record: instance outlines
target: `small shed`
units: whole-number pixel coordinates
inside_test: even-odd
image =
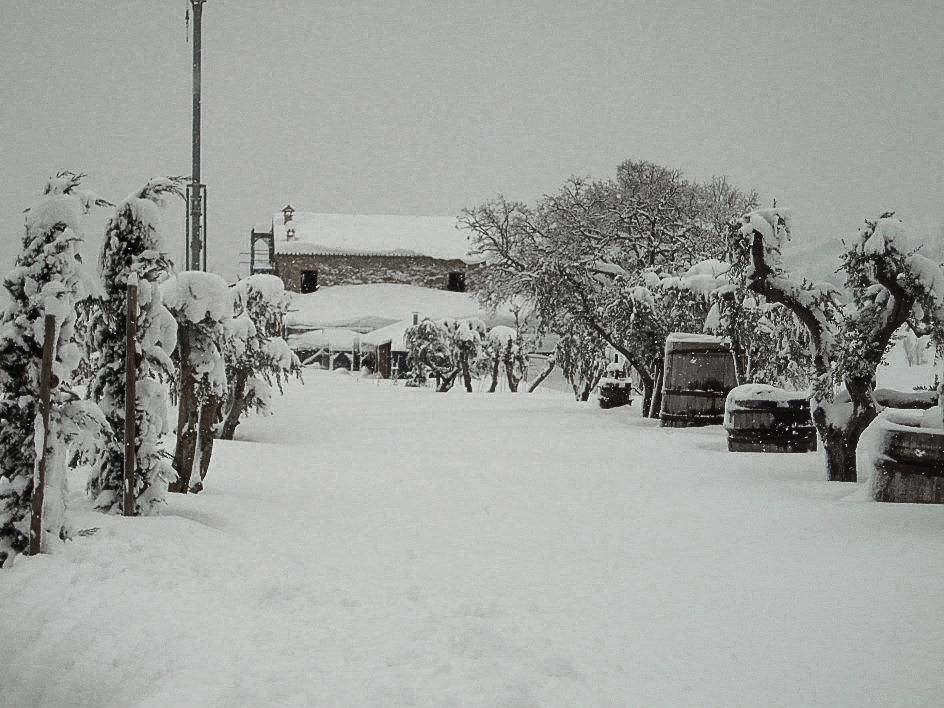
[[[660,417],[662,426],[673,427],[689,427],[722,424],[724,419],[724,405],[727,394],[737,385],[734,360],[730,349],[719,337],[701,334],[673,333],[667,338],[665,352],[662,403]]]
[[[417,322],[417,317],[402,320],[376,330],[365,335],[361,339],[361,343],[364,349],[373,351],[373,358],[374,370],[384,378],[390,378],[407,370],[406,360],[407,356],[407,349],[405,343],[405,336],[406,330]]]
[[[323,368],[330,369],[341,368],[356,369],[360,358],[360,333],[344,328],[324,328],[298,333],[292,333],[287,336],[287,344],[298,356],[302,362],[319,363]]]

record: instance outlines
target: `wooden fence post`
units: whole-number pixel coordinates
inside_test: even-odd
[[[136,354],[137,286],[137,277],[133,273],[127,284],[126,328],[126,390],[124,440],[124,455],[122,512],[124,516],[133,516],[135,511],[134,482],[136,463],[136,448],[135,444],[136,432],[136,378],[137,358]]]
[[[52,366],[56,323],[53,315],[46,314],[44,321],[44,338],[40,380],[40,408],[43,430],[43,444],[36,473],[34,477],[31,504],[31,518],[29,548],[30,556],[43,552],[43,514],[48,441],[50,422],[50,396],[52,381]]]

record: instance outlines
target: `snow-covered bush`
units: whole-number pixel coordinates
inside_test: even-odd
[[[185,493],[193,486],[201,485],[211,459],[215,427],[227,389],[226,369],[223,352],[226,327],[233,314],[233,299],[227,284],[220,276],[210,273],[188,271],[169,278],[160,285],[162,300],[177,322],[178,336],[179,382],[177,440],[174,461],[177,480],[169,486],[170,491]]]
[[[410,381],[413,385],[424,385],[429,374],[438,380],[438,391],[444,392],[449,390],[460,372],[459,355],[448,327],[442,321],[435,321],[427,318],[408,328],[404,335],[404,341],[407,351],[407,363],[411,370]]]
[[[480,371],[486,357],[486,350],[485,346],[487,330],[485,323],[481,319],[475,318],[454,320],[448,319],[443,322],[449,334],[465,387],[467,392],[472,392],[472,375]]]
[[[99,266],[104,289],[100,312],[93,323],[92,342],[98,357],[97,369],[90,388],[91,397],[101,406],[107,421],[105,448],[90,473],[88,488],[95,507],[107,512],[117,512],[121,505],[124,451],[127,284],[136,282],[138,290],[136,400],[136,466],[134,480],[135,514],[153,514],[163,501],[168,483],[176,477],[162,438],[168,431],[167,408],[167,382],[174,377],[175,368],[171,356],[176,344],[177,324],[162,301],[158,284],[169,276],[171,265],[166,256],[159,209],[167,196],[182,196],[182,180],[174,178],[152,180],[121,203],[107,224]]]
[[[494,392],[497,387],[498,372],[501,365],[504,369],[509,389],[513,393],[518,391],[519,384],[527,375],[529,349],[519,329],[501,325],[497,325],[488,331],[486,338],[486,358],[492,363],[492,379],[489,392]]]
[[[407,363],[410,368],[410,377],[406,385],[424,386],[431,375],[437,382],[437,392],[449,391],[461,374],[466,392],[472,392],[472,379],[486,371],[489,352],[486,339],[487,328],[484,322],[477,318],[432,320],[427,318],[405,330],[404,339],[407,349]]]
[[[596,337],[575,322],[559,340],[555,350],[554,360],[561,368],[562,372],[572,388],[577,401],[589,401],[590,394],[600,381],[606,371],[607,361],[607,345],[598,337]]]
[[[103,201],[80,189],[82,175],[64,171],[48,182],[41,199],[29,209],[26,216],[22,250],[3,281],[11,299],[0,322],[0,567],[28,547],[34,480],[39,461],[45,451],[45,490],[42,546],[65,535],[66,469],[70,446],[94,449],[101,431],[102,415],[95,405],[81,400],[71,386],[73,373],[81,357],[81,344],[75,332],[75,305],[86,293],[85,279],[79,265],[77,245],[82,239],[81,218],[94,205],[104,205]],[[50,435],[44,439],[39,401],[45,315],[54,315],[56,323],[50,398]]]
[[[283,384],[291,374],[301,379],[301,365],[282,337],[283,319],[290,306],[290,298],[280,277],[264,274],[255,274],[239,281],[232,288],[233,318],[225,323],[224,353],[228,391],[226,395],[224,421],[219,433],[222,439],[232,439],[241,418],[251,410],[259,414],[270,414],[274,385],[281,394]]]

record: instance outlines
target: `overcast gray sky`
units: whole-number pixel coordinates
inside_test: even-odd
[[[625,158],[646,159],[681,169],[695,179],[721,174],[797,210],[799,238],[810,241],[853,233],[862,218],[890,208],[928,230],[944,222],[944,10],[938,2],[628,2],[492,0],[452,2],[269,0],[206,0],[204,42],[204,177],[209,189],[211,267],[232,277],[251,225],[289,201],[298,209],[338,212],[451,215],[498,192],[531,202],[572,174],[605,177]],[[50,173],[65,168],[89,172],[88,185],[115,201],[151,176],[190,173],[190,46],[186,41],[183,0],[1,0],[0,13],[0,225],[3,229],[2,265],[10,264],[21,234],[22,213]],[[174,256],[182,254],[182,209],[170,211]],[[97,248],[99,223],[90,223],[89,249]]]

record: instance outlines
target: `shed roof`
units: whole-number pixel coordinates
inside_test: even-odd
[[[399,321],[364,335],[361,339],[362,344],[373,346],[378,346],[390,342],[392,351],[406,351],[405,340],[405,331],[413,325],[413,320],[411,318]]]
[[[326,328],[318,330],[313,330],[303,333],[289,335],[287,339],[289,346],[293,349],[307,348],[316,349],[324,348],[333,351],[345,351],[353,349],[360,336],[358,332],[343,328]]]

